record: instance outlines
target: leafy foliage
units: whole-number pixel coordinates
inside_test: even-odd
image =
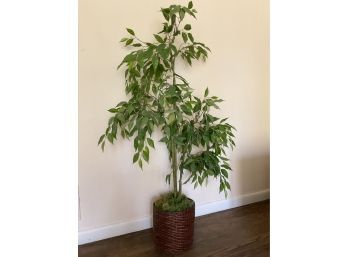
[[[194,60],[206,60],[210,49],[203,43],[197,41],[190,32],[192,28],[190,24],[181,25],[186,15],[196,18],[197,11],[193,9],[193,5],[190,1],[188,6],[172,5],[167,8],[162,8],[161,12],[165,20],[162,31],[153,35],[156,42],[145,42],[139,39],[133,29],[127,28],[129,36],[120,40],[127,47],[134,48],[124,58],[118,67],[125,67],[125,90],[131,99],[119,103],[114,107],[108,110],[112,115],[109,120],[105,132],[98,141],[104,151],[105,141],[112,143],[116,140],[118,135],[128,139],[133,138],[135,153],[132,160],[142,168],[144,162],[149,162],[151,148],[155,148],[155,143],[151,138],[155,128],[159,128],[163,134],[163,138],[159,141],[166,144],[172,166],[172,171],[166,178],[167,183],[173,182],[173,192],[181,194],[183,173],[188,171],[189,177],[184,183],[191,182],[195,186],[200,185],[210,177],[218,178],[220,182],[220,191],[227,192],[230,188],[228,181],[228,172],[231,168],[226,157],[225,147],[235,147],[233,130],[236,129],[224,120],[214,116],[210,113],[212,108],[219,109],[218,104],[224,100],[214,96],[209,96],[208,87],[205,91],[203,99],[192,94],[193,90],[186,79],[175,72],[175,63],[177,58],[181,58],[191,66]]]

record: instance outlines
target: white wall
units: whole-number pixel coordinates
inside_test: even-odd
[[[143,1],[129,0],[125,1],[109,0],[98,1],[94,0],[79,0],[79,188],[81,217],[79,221],[79,231],[84,231],[108,225],[131,221],[147,217],[151,214],[151,203],[158,194],[169,189],[163,180],[169,169],[168,155],[163,144],[156,143],[156,151],[151,152],[150,165],[145,165],[144,172],[132,163],[133,147],[131,142],[120,140],[114,145],[106,145],[104,154],[97,146],[97,140],[104,130],[109,116],[106,110],[125,98],[123,74],[115,69],[127,52],[118,42],[126,34],[125,27],[133,28],[138,35],[146,40],[152,40],[152,34],[161,30],[161,19],[160,8],[175,3],[187,4],[188,1],[167,1],[159,0]],[[205,87],[209,86],[211,94],[220,96],[226,101],[221,104],[220,116],[230,117],[229,121],[237,128],[236,139],[237,148],[232,153],[231,163],[234,171],[230,179],[232,191],[228,197],[233,198],[264,190],[269,188],[269,4],[267,0],[231,0],[209,1],[197,0],[193,2],[198,12],[198,20],[190,20],[195,38],[207,44],[213,50],[206,63],[194,63],[193,67],[178,65],[179,73],[184,75],[196,90],[196,94],[202,95]],[[225,200],[224,195],[218,193],[218,183],[213,181],[207,186],[193,190],[193,186],[187,184],[183,191],[196,201],[197,206],[211,202]]]

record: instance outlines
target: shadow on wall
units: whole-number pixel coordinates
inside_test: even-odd
[[[270,157],[269,153],[254,155],[244,156],[236,160],[235,171],[231,183],[233,183],[235,192],[233,191],[234,195],[239,195],[246,194],[269,189],[270,185]]]

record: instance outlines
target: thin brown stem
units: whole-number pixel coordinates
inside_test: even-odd
[[[177,151],[174,142],[173,138],[171,143],[172,145],[171,149],[172,159],[173,178],[173,187],[175,195],[176,195],[178,191],[178,188],[177,183],[178,185],[177,176]]]

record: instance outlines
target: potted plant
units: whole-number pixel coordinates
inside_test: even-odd
[[[223,100],[215,96],[210,96],[207,88],[202,99],[194,95],[188,81],[176,72],[176,60],[180,58],[192,66],[192,60],[201,60],[205,61],[210,50],[206,45],[196,40],[191,32],[191,25],[183,22],[187,15],[195,17],[197,12],[190,1],[187,6],[175,5],[160,9],[164,19],[163,30],[153,36],[156,42],[145,42],[139,38],[132,29],[127,28],[129,35],[120,41],[132,49],[117,68],[124,67],[125,83],[125,91],[131,98],[127,101],[122,101],[108,111],[112,114],[105,132],[100,138],[98,142],[104,152],[105,141],[114,142],[119,134],[124,138],[133,139],[135,152],[132,162],[138,164],[142,169],[144,162],[149,162],[151,148],[155,148],[155,143],[152,138],[154,130],[158,129],[162,132],[163,136],[159,142],[166,144],[171,164],[171,170],[165,179],[167,183],[172,185],[172,191],[161,196],[154,204],[153,208],[154,240],[157,247],[168,252],[176,253],[184,251],[190,247],[193,239],[194,215],[194,201],[185,196],[182,192],[182,185],[188,182],[193,183],[195,188],[212,177],[220,181],[220,192],[230,190],[230,185],[228,181],[228,173],[231,168],[226,157],[225,148],[234,146],[233,133],[234,127],[226,122],[227,118],[221,119],[210,114],[211,108],[219,108],[218,104]]]

